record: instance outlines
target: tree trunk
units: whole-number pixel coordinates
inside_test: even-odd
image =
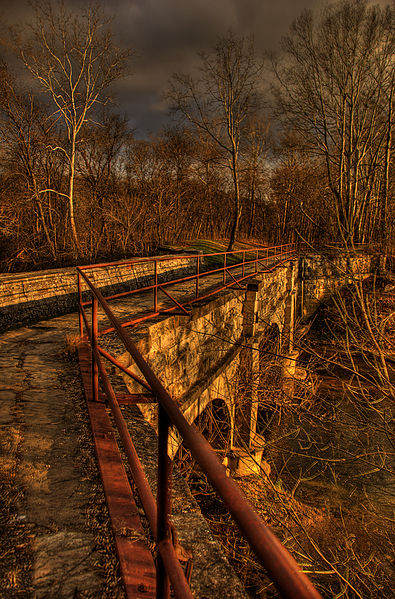
[[[80,249],[76,226],[75,222],[74,211],[74,190],[75,168],[76,141],[74,133],[73,132],[72,140],[72,144],[70,162],[70,168],[69,191],[69,210],[70,224],[73,240],[74,241],[73,254],[77,257],[81,254]]]
[[[38,192],[38,186],[35,175],[32,173],[33,186],[34,190],[34,194],[36,201],[41,222],[44,232],[52,257],[55,261],[56,257],[56,251],[55,246],[50,234],[47,224],[42,204],[42,201]]]
[[[227,251],[232,251],[239,226],[241,215],[240,191],[239,187],[238,172],[237,155],[234,150],[232,157],[232,169],[234,188],[234,218],[230,237],[228,246]]]
[[[381,215],[381,241],[386,247],[389,240],[390,242],[392,238],[392,229],[391,220],[388,218],[389,190],[391,157],[392,135],[392,123],[393,101],[393,82],[391,82],[391,86],[388,107],[387,134],[386,138],[385,157],[385,162],[384,195],[384,200],[382,204]],[[388,225],[390,228],[388,231]]]

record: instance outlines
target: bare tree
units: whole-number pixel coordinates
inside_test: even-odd
[[[197,234],[198,238],[203,228],[211,238],[219,232],[219,217],[221,220],[221,224],[227,228],[227,219],[219,215],[215,205],[218,198],[218,189],[224,190],[225,186],[225,182],[220,164],[221,160],[221,154],[220,149],[204,131],[199,130],[196,137],[194,158],[194,162],[196,166],[194,173],[203,192],[199,195],[200,205],[199,209],[202,216]],[[227,203],[223,193],[221,193],[221,205],[227,209]]]
[[[265,178],[264,174],[265,170],[265,160],[267,152],[269,123],[256,117],[249,120],[246,130],[246,139],[244,144],[242,173],[241,180],[245,195],[248,200],[249,212],[247,226],[247,234],[249,238],[252,236],[257,208],[257,203],[262,196]]]
[[[173,76],[169,93],[175,108],[179,112],[198,129],[207,134],[217,145],[223,153],[232,178],[234,202],[234,214],[228,250],[232,249],[238,229],[242,211],[240,191],[240,154],[248,120],[258,108],[258,86],[263,65],[256,59],[252,39],[238,38],[230,31],[226,37],[220,38],[211,54],[201,53],[200,74],[195,78],[190,75],[178,74]]]
[[[301,136],[305,150],[313,157],[321,157],[325,161],[327,183],[331,193],[341,239],[348,245],[370,239],[373,225],[378,232],[379,221],[389,217],[389,166],[393,152],[391,146],[393,122],[393,66],[394,44],[393,12],[390,7],[382,9],[377,6],[368,6],[364,0],[343,0],[325,8],[319,21],[315,22],[311,11],[306,11],[294,22],[289,36],[284,39],[282,61],[274,67],[281,85],[277,95],[287,124]]]
[[[163,142],[162,146],[165,160],[166,161],[175,185],[176,215],[181,211],[183,189],[187,189],[186,182],[192,160],[192,151],[193,145],[190,133],[187,129],[176,127],[167,127],[163,133]]]
[[[24,189],[23,198],[28,209],[30,224],[35,224],[36,231],[43,230],[46,243],[46,250],[50,252],[52,259],[56,259],[57,250],[55,237],[56,231],[54,226],[50,193],[42,193],[43,189],[47,188],[49,183],[54,183],[52,175],[54,170],[49,150],[47,146],[58,141],[56,130],[45,109],[31,94],[18,90],[17,86],[4,62],[1,68],[2,79],[0,101],[0,133],[4,153],[3,160],[3,169],[6,173],[7,178],[12,178],[15,186],[16,180],[21,181]],[[38,243],[42,244],[43,240],[40,236]]]
[[[54,107],[53,118],[64,126],[67,134],[67,144],[53,147],[52,150],[62,152],[67,159],[69,170],[67,198],[68,199],[70,224],[75,250],[79,252],[79,241],[75,218],[75,181],[78,144],[82,128],[98,103],[106,103],[109,99],[107,89],[112,82],[125,74],[126,59],[130,54],[130,50],[121,50],[114,45],[107,21],[99,8],[90,7],[77,15],[67,11],[61,2],[55,6],[49,0],[35,3],[35,18],[30,28],[30,36],[18,41],[21,56],[25,65],[47,95]]]
[[[99,113],[100,121],[84,128],[79,150],[79,158],[77,168],[79,178],[86,188],[88,197],[86,203],[86,223],[89,218],[89,229],[85,234],[86,242],[85,247],[90,260],[95,259],[103,245],[106,245],[105,237],[106,227],[106,211],[119,190],[121,161],[122,151],[129,140],[131,134],[127,126],[126,118],[110,112],[105,107],[103,112]]]

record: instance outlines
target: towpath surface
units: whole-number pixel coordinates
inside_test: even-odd
[[[85,407],[77,363],[68,358],[66,348],[66,335],[76,335],[77,315],[71,314],[8,332],[0,336],[0,436],[1,458],[0,466],[1,504],[0,546],[1,550],[0,583],[0,596],[5,598],[28,597],[41,598],[122,597],[123,593],[117,579],[116,563],[103,497],[97,475],[92,446],[84,412]]]

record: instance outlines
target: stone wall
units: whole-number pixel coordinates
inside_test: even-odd
[[[74,267],[16,274],[0,274],[0,331],[75,311],[78,309],[77,286],[77,273]],[[85,270],[89,277],[104,295],[114,294],[152,284],[154,279],[154,259],[143,259],[135,259],[132,264],[114,264],[104,267]],[[161,256],[158,265],[158,278],[159,282],[194,272],[196,258],[192,257],[175,258],[174,256]],[[87,285],[83,281],[82,288],[84,292],[83,299],[87,299]]]
[[[260,275],[260,281],[256,299],[257,303],[257,307],[256,311],[258,316],[255,328],[254,335],[262,335],[267,329],[269,325],[276,324],[281,332],[286,325],[285,318],[286,301],[288,296],[288,281],[290,274],[290,266],[277,267],[274,271]],[[290,264],[294,264],[293,260]]]
[[[201,305],[194,304],[190,316],[174,316],[157,318],[149,323],[140,334],[140,338],[137,342],[137,347],[172,396],[179,401],[200,379],[226,359],[226,355],[240,339],[242,324],[243,290],[234,290]],[[123,354],[122,361],[139,375],[138,370],[129,354]],[[130,388],[135,385],[131,381]]]
[[[282,330],[286,306],[288,267],[279,267],[275,271],[255,276],[257,288],[252,301],[244,289],[234,289],[221,292],[215,299],[194,304],[190,316],[174,316],[158,318],[143,327],[135,338],[137,347],[172,397],[179,402],[187,420],[192,423],[211,401],[217,398],[222,398],[228,406],[234,397],[234,384],[239,363],[239,355],[248,334],[245,327],[249,317],[250,302],[253,301],[254,335],[258,338],[265,332],[270,324],[276,323]],[[128,353],[124,353],[120,359],[131,371],[140,376],[141,374]],[[141,387],[131,379],[124,377],[130,392],[141,392]],[[152,422],[156,417],[150,406],[140,406]]]
[[[246,290],[234,288],[223,292],[214,299],[201,301],[192,305],[192,313],[188,316],[174,316],[158,318],[146,325],[137,346],[169,392],[175,398],[180,398],[213,369],[226,362],[228,354],[233,353],[235,344],[239,343],[244,333],[243,329],[246,307]],[[282,328],[287,284],[287,267],[280,267],[273,272],[255,276],[259,283],[256,299],[259,318],[257,335],[262,333],[270,323],[277,322]],[[125,355],[123,359],[129,366],[133,361]]]
[[[299,262],[299,278],[300,282],[299,297],[300,314],[303,318],[307,318],[312,315],[320,304],[328,300],[336,290],[350,284],[354,281],[360,281],[369,277],[376,268],[377,256],[369,255],[359,255],[352,257],[344,255],[328,256],[324,254],[320,255],[315,254],[302,257]]]

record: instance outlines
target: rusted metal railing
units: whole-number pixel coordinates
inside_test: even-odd
[[[152,265],[152,283],[147,285],[119,293],[106,296],[107,301],[152,291],[153,296],[152,310],[143,316],[137,317],[122,323],[123,327],[130,326],[159,315],[162,312],[174,312],[177,308],[183,313],[187,314],[186,308],[195,302],[209,297],[235,284],[239,287],[241,282],[261,272],[266,272],[276,267],[282,262],[289,260],[297,252],[294,244],[289,243],[278,246],[245,249],[228,252],[218,252],[210,254],[200,254],[147,258],[97,264],[78,267],[77,272],[77,278],[79,305],[83,307],[90,306],[92,301],[83,301],[82,283],[81,279],[82,273],[88,271],[91,276],[97,269],[109,267]],[[170,262],[184,262],[196,260],[196,266],[191,268],[194,272],[185,276],[159,282],[159,265],[165,265]],[[185,302],[179,302],[165,288],[169,286],[195,280],[194,297]],[[200,281],[215,274],[220,276],[222,272],[222,285],[200,295]],[[158,296],[159,290],[173,302],[174,306],[160,311]],[[212,261],[223,262],[223,266],[206,267],[202,269],[205,259]],[[83,331],[83,318],[80,310],[79,322],[81,336]],[[114,328],[108,328],[100,333],[106,333],[113,332]],[[241,270],[241,276],[236,275],[236,270]]]
[[[294,559],[260,518],[234,481],[228,477],[215,452],[195,426],[188,423],[181,411],[138,350],[120,321],[114,314],[109,305],[108,300],[117,296],[105,299],[85,272],[88,267],[78,267],[81,328],[85,325],[86,335],[90,343],[92,362],[92,376],[93,398],[98,399],[98,375],[118,430],[136,487],[158,549],[156,589],[156,598],[166,599],[170,598],[170,584],[177,599],[193,598],[189,585],[179,561],[176,549],[172,543],[171,526],[169,522],[172,465],[168,455],[168,445],[169,427],[174,426],[211,484],[222,500],[258,558],[282,596],[291,599],[318,599],[320,596],[307,577],[299,569]],[[111,330],[115,331],[142,374],[145,380],[140,379],[141,385],[153,395],[159,405],[158,440],[158,490],[156,502],[147,480],[102,360],[102,356],[114,363],[118,361],[98,345],[98,309],[99,305],[111,324]],[[241,265],[242,271],[240,280],[255,273],[263,259],[258,248],[253,260],[247,260],[244,253]],[[138,291],[154,289],[153,313],[158,312],[157,293],[159,288],[157,259],[153,259],[155,283]],[[198,282],[201,275],[198,256],[196,274],[176,280],[181,281],[196,279],[196,297],[198,297]],[[92,302],[82,302],[81,279],[85,283],[92,296]],[[227,262],[228,253],[221,253],[224,257],[224,267],[209,272],[223,271],[225,277],[230,266]],[[86,305],[92,305],[92,318],[90,323],[85,309]],[[254,264],[253,273],[246,274],[247,264]],[[120,365],[125,373],[137,380],[135,375]],[[290,257],[293,253],[288,248],[286,255]],[[221,289],[227,286],[225,278]],[[277,256],[285,254],[277,250]]]

